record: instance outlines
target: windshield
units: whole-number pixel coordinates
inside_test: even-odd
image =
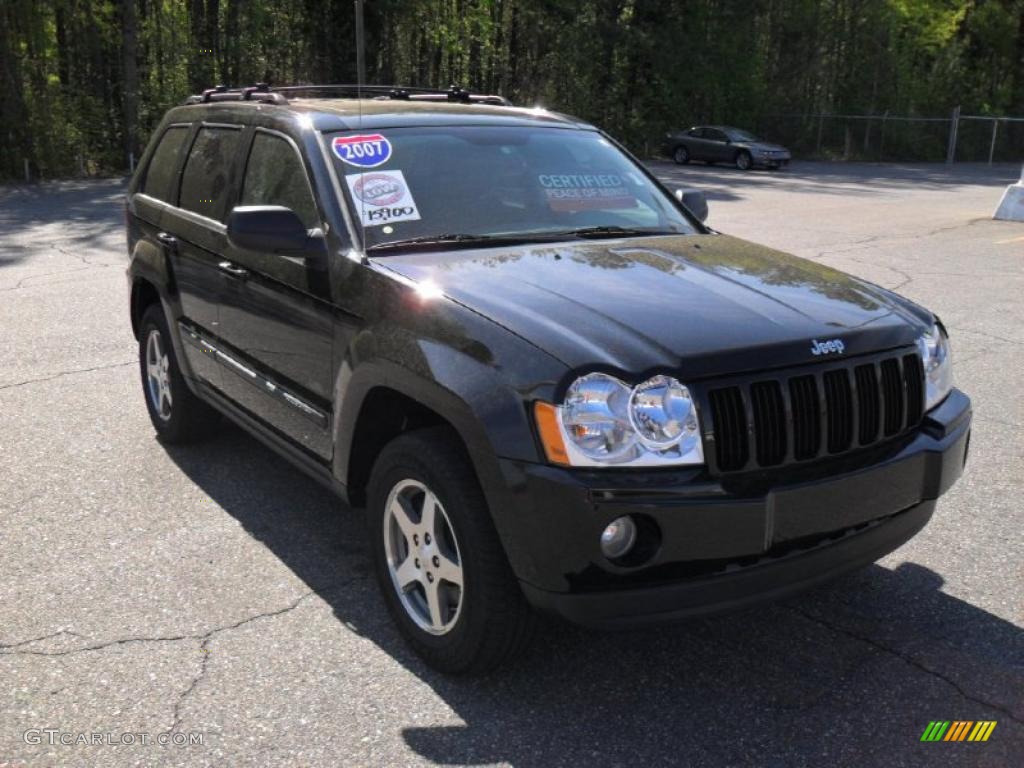
[[[353,216],[365,226],[365,248],[380,250],[415,238],[420,244],[436,239],[449,242],[503,241],[625,234],[690,234],[697,231],[669,197],[645,176],[634,163],[597,132],[552,128],[443,126],[332,133],[325,136]]]
[[[750,132],[739,129],[728,129],[727,133],[731,141],[755,142],[760,140],[758,137]]]

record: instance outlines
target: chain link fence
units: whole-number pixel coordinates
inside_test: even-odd
[[[798,159],[891,162],[1024,162],[1024,117],[965,115],[957,108],[947,117],[924,117],[883,114],[878,115],[822,114],[780,114],[763,116],[754,128],[762,138],[786,145]],[[118,173],[117,163],[111,164],[108,157],[102,162],[79,151],[75,156],[72,177],[84,178]],[[24,159],[24,181],[37,181],[50,175],[46,170]],[[137,157],[127,154],[120,172],[133,172]],[[648,157],[654,145],[647,141],[641,149]]]
[[[1019,162],[1024,159],[1024,117],[964,115],[957,108],[949,117],[915,117],[885,114],[879,115],[813,114],[799,115],[767,115],[760,121],[757,130],[764,138],[787,145],[798,157],[838,160],[904,162]]]

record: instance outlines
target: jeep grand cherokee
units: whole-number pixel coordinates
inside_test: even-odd
[[[363,507],[382,594],[403,636],[430,663],[451,673],[484,671],[509,658],[528,636],[535,608],[585,625],[611,627],[678,619],[786,596],[878,559],[920,531],[965,464],[971,420],[969,399],[952,386],[948,334],[934,314],[883,288],[807,261],[710,230],[694,212],[707,210],[698,194],[674,196],[611,137],[571,117],[456,91],[372,90],[359,99],[346,88],[275,90],[211,91],[169,111],[154,135],[126,196],[132,318],[147,409],[160,439],[171,444],[207,436],[223,413],[355,507]]]

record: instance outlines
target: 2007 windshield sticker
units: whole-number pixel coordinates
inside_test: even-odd
[[[332,142],[332,148],[336,155],[345,163],[354,166],[364,168],[371,168],[379,166],[385,163],[392,157],[392,146],[388,139],[380,134],[366,134],[362,135],[335,137]]]
[[[364,226],[378,226],[393,222],[416,220],[421,218],[402,171],[377,171],[377,172],[346,175],[346,180],[356,207],[360,212],[361,219]]]

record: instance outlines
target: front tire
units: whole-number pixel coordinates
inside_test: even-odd
[[[139,328],[139,358],[141,378],[146,405],[153,425],[162,441],[169,444],[181,444],[198,441],[207,437],[218,422],[218,415],[207,405],[196,397],[189,388],[180,371],[163,309],[160,304],[153,304],[144,311]]]
[[[689,163],[690,157],[688,150],[685,146],[677,146],[673,152],[673,159],[676,164],[683,165]]]
[[[445,428],[434,428],[402,434],[386,446],[374,465],[368,488],[367,522],[376,573],[387,606],[405,640],[431,666],[443,672],[458,674],[484,674],[510,660],[527,642],[534,622],[490,518],[490,512],[464,449],[455,435]]]
[[[747,171],[751,169],[753,165],[752,155],[747,150],[742,150],[737,153],[734,161],[736,168],[742,171]]]

